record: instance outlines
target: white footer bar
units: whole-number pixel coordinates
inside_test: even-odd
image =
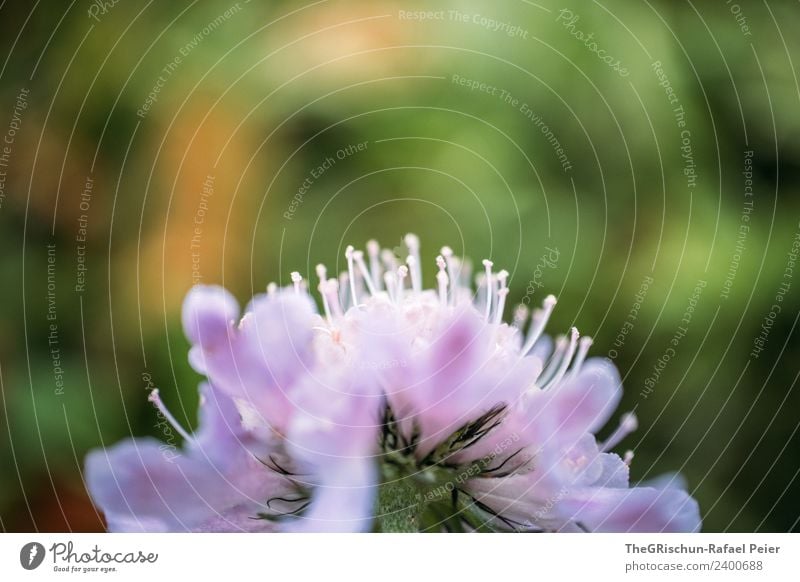
[[[241,534],[1,534],[0,539],[0,580],[111,580],[118,581],[165,580],[196,575],[196,579],[235,582],[239,580],[367,581],[372,582],[422,580],[523,580],[641,580],[800,580],[800,536],[793,534],[527,534],[383,534],[365,535]]]

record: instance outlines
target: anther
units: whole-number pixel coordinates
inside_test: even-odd
[[[299,294],[301,291],[301,284],[303,279],[299,272],[295,271],[290,274],[294,287],[295,293]]]

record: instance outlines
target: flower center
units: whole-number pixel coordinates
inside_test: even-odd
[[[427,454],[420,454],[420,432],[414,423],[409,431],[406,423],[397,422],[390,407],[385,409],[381,435],[381,478],[376,515],[376,529],[389,532],[450,531],[465,531],[465,527],[482,529],[486,520],[477,513],[480,508],[463,487],[468,480],[484,474],[496,475],[502,469],[512,472],[519,467],[509,469],[504,465],[517,454],[510,455],[499,466],[493,454],[475,460],[455,461],[466,457],[460,455],[501,424],[506,409],[505,405],[498,405],[477,419],[466,423]]]

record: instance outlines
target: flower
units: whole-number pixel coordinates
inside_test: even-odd
[[[180,454],[167,455],[154,439],[136,439],[90,453],[86,462],[89,490],[114,531],[645,531],[699,531],[699,507],[677,475],[631,487],[628,481],[632,452],[621,457],[610,451],[638,425],[633,413],[622,415],[619,428],[600,444],[594,435],[611,418],[621,398],[621,381],[608,359],[586,359],[592,342],[574,329],[553,341],[543,332],[557,301],[550,295],[534,313],[518,306],[511,324],[503,322],[509,275],[485,260],[473,294],[469,264],[445,247],[438,258],[437,288],[423,290],[418,237],[407,235],[408,259],[403,261],[371,240],[365,253],[346,248],[347,272],[331,279],[323,266],[316,267],[322,310],[317,311],[304,278],[292,272],[292,285],[255,296],[240,319],[237,302],[222,287],[198,286],[189,292],[183,307],[183,328],[192,345],[189,356],[192,367],[209,380],[201,386],[200,427],[194,435],[181,428],[154,392],[150,399],[186,441]]]

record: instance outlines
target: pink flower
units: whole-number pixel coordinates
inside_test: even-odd
[[[120,531],[228,530],[343,531],[698,531],[701,525],[698,506],[677,477],[648,486],[629,487],[630,452],[623,459],[610,451],[637,425],[633,414],[623,415],[620,428],[599,445],[594,434],[608,422],[622,395],[616,369],[606,360],[586,358],[592,342],[574,330],[554,342],[542,333],[556,302],[552,295],[530,317],[525,308],[517,308],[512,325],[503,322],[508,274],[485,260],[473,295],[469,264],[442,248],[436,289],[423,290],[417,237],[406,236],[409,255],[405,264],[370,241],[366,254],[347,248],[348,271],[331,279],[322,265],[316,269],[322,310],[318,313],[302,276],[293,272],[291,287],[275,287],[253,299],[240,320],[237,302],[220,287],[195,287],[185,299],[183,328],[192,345],[189,362],[206,378],[199,431],[191,436],[176,424],[155,393],[153,402],[186,438],[181,454],[167,455],[153,439],[135,439],[88,455],[88,484],[96,504],[105,512],[110,529]]]

